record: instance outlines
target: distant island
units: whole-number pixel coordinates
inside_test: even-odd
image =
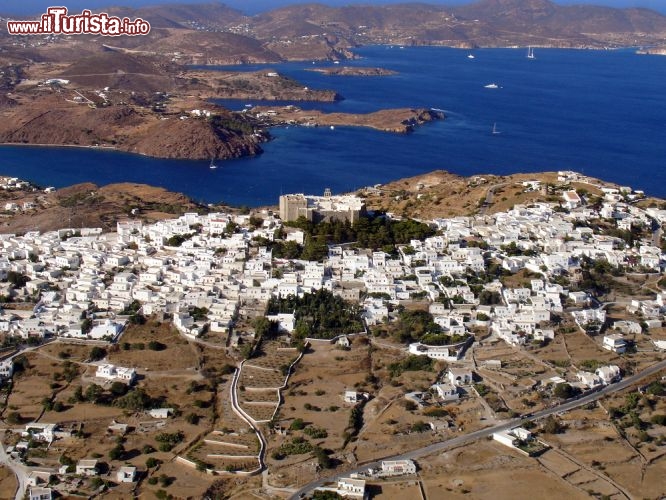
[[[386,76],[399,74],[398,72],[391,70],[382,68],[362,67],[340,66],[324,68],[315,68],[309,69],[309,71],[318,72],[326,75],[339,76]]]

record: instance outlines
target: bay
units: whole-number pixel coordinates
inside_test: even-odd
[[[469,51],[431,47],[367,47],[357,50],[363,58],[343,63],[356,66],[373,66],[396,70],[398,75],[375,77],[331,76],[307,70],[331,64],[305,62],[246,66],[235,70],[271,69],[296,79],[311,88],[333,88],[346,98],[336,103],[293,103],[326,111],[369,112],[385,108],[422,107],[444,109],[448,119],[420,126],[414,133],[401,135],[351,127],[324,128],[282,127],[272,129],[273,140],[263,146],[265,153],[257,157],[218,162],[218,170],[208,169],[208,162],[158,159],[97,149],[0,146],[0,173],[59,187],[87,181],[102,185],[114,182],[142,182],[182,192],[199,201],[253,206],[275,204],[280,194],[293,192],[322,193],[327,186],[337,193],[443,168],[462,175],[571,170],[644,190],[649,194],[666,198],[666,107],[666,57],[636,55],[632,50],[604,51],[535,49],[536,59],[526,59],[526,49],[484,49]],[[256,101],[223,101],[234,110]],[[500,135],[490,133],[495,122]],[[494,82],[499,89],[484,88]]]

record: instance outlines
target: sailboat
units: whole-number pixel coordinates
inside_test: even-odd
[[[531,46],[528,47],[528,52],[526,57],[529,59],[535,59],[534,51],[533,50]]]
[[[211,169],[216,169],[217,167],[217,166],[214,162],[214,158],[211,158],[211,161],[209,167]]]
[[[492,131],[492,135],[497,135],[501,134],[501,132],[497,130],[496,123],[496,121],[493,125]]]

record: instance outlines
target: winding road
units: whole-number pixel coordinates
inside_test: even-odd
[[[323,478],[313,481],[299,489],[291,498],[297,499],[326,483],[336,482],[340,477],[346,477],[351,474],[365,471],[370,468],[381,468],[381,460],[401,460],[405,459],[414,460],[429,455],[464,445],[477,440],[491,436],[493,433],[507,430],[527,421],[534,421],[555,414],[568,411],[590,403],[631,386],[641,380],[666,369],[666,359],[634,375],[628,377],[617,383],[609,385],[598,391],[576,399],[564,402],[553,407],[538,411],[523,417],[505,421],[497,425],[426,446],[403,454],[385,457],[379,460],[366,463],[361,466]]]
[[[6,452],[3,444],[4,440],[4,432],[2,438],[0,441],[0,464],[9,468],[15,475],[17,479],[17,490],[15,496],[15,500],[22,500],[25,496],[27,485],[28,472],[26,467],[13,460]]]

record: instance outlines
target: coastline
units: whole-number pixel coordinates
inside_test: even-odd
[[[87,145],[65,144],[34,143],[22,143],[0,142],[0,146],[11,146],[34,147],[38,147],[43,148],[48,147],[61,148],[71,148],[94,149],[102,149],[121,152],[126,152],[132,154],[139,154],[145,156],[149,156],[142,153],[135,153],[127,151],[124,151],[113,146],[99,146]]]

